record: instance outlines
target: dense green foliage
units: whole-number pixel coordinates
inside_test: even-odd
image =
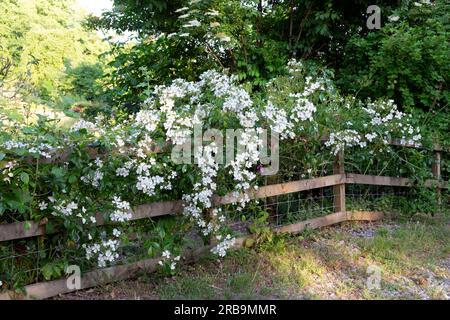
[[[102,29],[112,29],[118,32],[134,32],[137,37],[137,43],[133,46],[120,46],[113,51],[116,57],[113,64],[111,100],[122,104],[135,105],[142,101],[146,83],[151,86],[179,77],[193,80],[204,71],[212,67],[228,70],[255,89],[259,91],[268,80],[283,71],[283,67],[290,57],[314,58],[324,62],[334,64],[340,60],[344,46],[352,34],[367,34],[368,29],[360,27],[365,25],[365,12],[371,1],[338,2],[329,0],[313,1],[279,1],[233,0],[229,1],[209,0],[205,1],[123,0],[115,0],[113,11],[103,14],[102,18],[92,17],[89,22],[90,27]],[[151,83],[145,78],[146,72],[141,68],[151,66]],[[185,24],[188,20],[201,22],[197,28],[191,28]],[[384,1],[379,3],[389,12],[392,1]],[[189,7],[189,11],[183,9]]]
[[[395,11],[392,16],[393,20],[385,25],[381,30],[370,33],[366,36],[357,35],[352,37],[347,45],[340,68],[341,78],[340,85],[342,90],[365,97],[385,97],[393,99],[403,106],[420,108],[426,111],[447,108],[450,102],[450,3],[443,1],[437,1],[432,5],[403,7]]]

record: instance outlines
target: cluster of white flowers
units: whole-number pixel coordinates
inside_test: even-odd
[[[51,158],[52,154],[56,149],[56,148],[50,145],[45,143],[44,143],[39,144],[39,145],[31,147],[28,151],[31,154],[37,155],[40,157],[44,157],[48,159]]]
[[[399,21],[400,17],[397,15],[392,15],[388,17],[388,20],[391,22],[395,22]]]
[[[237,148],[238,150],[234,160],[230,162],[230,172],[233,176],[235,184],[235,193],[241,195],[238,199],[239,205],[238,210],[242,209],[246,203],[250,200],[245,192],[247,190],[251,187],[250,183],[256,178],[256,174],[252,168],[260,161],[260,155],[259,151],[263,144],[260,134],[262,129],[260,128],[255,129],[251,128],[245,128],[241,133]]]
[[[157,164],[155,158],[151,158],[146,162],[141,162],[136,165],[136,171],[137,177],[136,188],[140,191],[149,196],[155,195],[158,187],[161,190],[172,190],[172,185],[171,180],[173,180],[178,174],[174,171],[165,177],[161,175],[151,175],[150,169]],[[136,164],[135,162],[131,163],[127,162],[124,168],[120,168],[123,174],[128,174],[131,165]],[[167,166],[164,162],[163,167]]]
[[[14,161],[10,161],[5,164],[3,170],[2,168],[3,181],[8,182],[6,183],[11,183],[11,180],[14,176],[13,170],[16,165],[16,162]]]
[[[233,247],[235,243],[235,238],[234,238],[229,234],[223,239],[222,240],[221,236],[217,236],[217,240],[221,241],[220,242],[219,244],[212,249],[212,252],[216,254],[220,257],[224,257],[229,249]]]
[[[70,128],[70,132],[75,132],[80,130],[85,129],[89,132],[93,132],[97,130],[98,130],[97,125],[92,122],[81,119],[77,122]]]
[[[94,162],[95,165],[95,170],[94,170],[88,174],[81,177],[81,180],[86,184],[91,185],[95,188],[99,188],[101,184],[102,179],[103,181],[104,174],[102,171],[103,166],[103,162],[101,159],[97,158]],[[88,167],[94,167],[94,166],[91,162]]]
[[[28,147],[28,144],[20,141],[13,141],[9,140],[11,141],[5,141],[3,144],[3,148],[5,148],[7,150],[19,149],[23,149]]]
[[[159,123],[160,119],[160,115],[157,113],[153,112],[153,110],[141,110],[136,114],[135,119],[137,125],[143,128],[145,128],[145,130],[149,132],[153,132],[157,127]]]
[[[166,176],[158,175],[152,175],[150,171],[151,168],[156,165],[156,161],[154,158],[150,158],[145,162],[138,162],[134,159],[126,162],[122,167],[116,169],[116,176],[124,177],[128,177],[131,170],[135,169],[136,175],[137,175],[136,188],[143,193],[149,196],[154,196],[158,187],[161,190],[172,190],[172,180],[176,178],[177,174],[174,170]],[[168,165],[164,163],[162,166],[165,167]]]
[[[175,270],[177,263],[180,261],[181,257],[180,255],[175,256],[168,250],[164,250],[162,253],[162,260],[161,260],[157,263],[161,266],[163,266],[167,265],[171,271]]]
[[[117,169],[116,170],[116,176],[124,177],[128,177],[130,173],[130,171],[136,163],[136,160],[133,159],[133,160],[128,161],[121,167]]]
[[[328,140],[324,143],[328,147],[332,147],[332,152],[335,156],[341,151],[343,151],[347,147],[351,147],[359,145],[362,148],[366,146],[366,142],[361,140],[360,134],[355,130],[349,129],[345,130],[331,133]]]
[[[292,74],[303,71],[303,65],[301,61],[297,61],[296,59],[290,59],[287,64],[288,70],[289,73]]]
[[[291,139],[300,134],[304,128],[304,124],[308,122],[317,127],[313,117],[318,110],[313,101],[313,94],[319,91],[321,92],[329,89],[326,85],[329,80],[324,77],[314,78],[308,75],[304,79],[304,86],[302,91],[289,94],[288,98],[290,98],[289,103],[285,103],[282,107],[275,106],[270,99],[262,112],[262,116],[267,119],[271,129],[275,132],[279,133],[282,139]],[[291,59],[288,63],[288,72],[291,74],[289,79],[303,79],[303,74],[304,70],[301,61]]]
[[[201,22],[200,22],[196,19],[192,19],[194,20],[191,20],[184,24],[183,27],[188,28],[194,27],[198,27],[201,26]]]
[[[200,7],[195,4],[202,2],[199,0],[191,0],[189,5],[178,9],[174,12],[181,14],[177,17],[182,23],[182,27],[178,33],[172,33],[168,35],[168,39],[176,35],[182,38],[189,37],[192,30],[202,26],[204,26],[204,30],[206,31],[205,40],[210,46],[215,48],[218,52],[223,53],[225,48],[219,44],[224,43],[231,42],[231,37],[217,29],[222,25],[218,21],[220,18],[220,14],[217,10],[205,7],[204,1]]]
[[[433,3],[429,0],[422,0],[419,2],[414,2],[414,5],[418,7],[420,7],[425,4],[426,5],[433,5]]]
[[[125,222],[131,220],[132,216],[131,207],[129,202],[123,201],[120,197],[116,196],[114,196],[112,202],[114,206],[114,210],[110,215],[110,217],[111,221],[116,222]]]
[[[149,196],[151,196],[155,195],[155,189],[159,186],[163,186],[163,190],[164,189],[170,190],[172,188],[170,182],[166,183],[164,177],[157,175],[155,176],[139,176],[138,179],[136,186],[138,190]]]
[[[268,121],[270,125],[272,131],[276,132],[276,133],[280,134],[282,139],[294,138],[295,134],[293,130],[294,125],[289,119],[286,111],[283,109],[275,107],[271,101],[268,101],[267,105],[263,111],[262,114]]]
[[[78,204],[74,202],[73,201],[68,203],[66,200],[63,200],[59,203],[54,205],[53,207],[54,211],[52,213],[53,215],[58,216],[58,215],[65,216],[70,216],[74,215],[74,211],[78,209]]]
[[[363,123],[363,128],[351,128],[335,132],[331,132],[329,138],[325,143],[326,146],[332,148],[332,153],[336,155],[339,151],[343,150],[347,147],[351,147],[358,146],[364,149],[370,143],[377,141],[382,143],[384,146],[388,146],[394,139],[393,135],[397,135],[401,137],[400,144],[420,146],[421,137],[420,128],[415,128],[409,123],[409,119],[403,112],[399,111],[392,100],[374,103],[370,102],[362,109],[367,116],[367,123]],[[345,124],[350,127],[353,127],[353,123],[349,121]],[[367,132],[366,134],[362,130]]]
[[[307,99],[297,95],[294,94],[290,96],[296,98],[297,98],[293,109],[291,115],[291,119],[296,122],[305,121],[313,121],[313,116],[314,114],[317,110],[313,102],[312,102]]]
[[[324,86],[323,82],[319,79],[315,81],[314,80],[311,76],[307,76],[305,80],[306,82],[304,90],[302,94],[300,94],[304,97],[307,97],[311,95],[318,90],[324,90]]]
[[[405,113],[399,111],[393,100],[388,100],[377,103],[369,103],[363,109],[370,117],[370,123],[374,128],[378,128],[383,134],[382,138],[384,143],[388,144],[392,138],[392,137],[387,136],[394,132],[400,136],[402,141],[404,141],[408,144],[413,145],[420,146],[420,142],[422,138],[420,132],[420,128],[414,128],[412,124],[408,122],[412,115],[407,117]]]
[[[201,181],[193,185],[193,193],[184,195],[183,199],[186,203],[184,210],[184,214],[193,219],[196,225],[202,232],[205,236],[210,234],[213,232],[218,231],[219,226],[214,224],[213,221],[207,222],[202,214],[204,209],[208,209],[212,207],[212,202],[211,200],[216,188],[215,178],[219,167],[215,159],[214,155],[217,151],[217,147],[213,143],[207,146],[198,148],[196,155],[198,166],[201,172]]]
[[[83,225],[89,222],[95,225],[97,222],[95,216],[91,215],[83,205],[80,209],[78,204],[73,201],[69,202],[65,200],[62,200],[58,202],[52,197],[49,197],[50,202],[48,203],[44,202],[44,201],[39,204],[40,210],[47,210],[50,203],[52,210],[52,215],[56,216],[67,217],[76,217],[80,219]]]
[[[102,268],[106,266],[108,263],[112,263],[118,259],[119,255],[117,252],[120,243],[119,240],[113,239],[105,240],[104,239],[101,243],[97,243],[89,245],[84,244],[81,246],[85,249],[87,261],[93,258],[93,257],[97,257],[97,261],[98,267]]]
[[[16,141],[8,140],[10,141],[5,141],[2,145],[3,148],[8,151],[20,149],[24,149],[28,151],[28,153],[34,156],[43,157],[48,159],[52,157],[52,156],[59,148],[46,143],[38,143],[40,144],[33,143],[29,143],[20,141]]]

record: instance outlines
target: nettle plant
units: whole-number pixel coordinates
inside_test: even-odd
[[[16,123],[2,122],[3,129],[0,136],[0,215],[3,222],[46,219],[48,226],[63,228],[72,249],[83,254],[87,260],[93,260],[100,268],[116,263],[120,257],[120,245],[132,241],[131,208],[140,204],[180,198],[184,200],[183,217],[169,233],[157,223],[153,225],[156,232],[151,241],[147,242],[151,256],[161,256],[160,266],[172,273],[180,259],[183,240],[172,234],[196,228],[205,241],[214,237],[213,253],[222,258],[233,245],[235,240],[222,208],[213,208],[213,195],[237,194],[235,208],[244,216],[248,213],[246,207],[250,200],[245,192],[251,188],[257,188],[262,165],[259,152],[265,145],[260,133],[266,129],[276,134],[288,144],[305,145],[325,141],[326,152],[316,155],[330,157],[345,149],[358,148],[380,152],[389,150],[389,140],[396,138],[417,144],[421,139],[419,131],[411,126],[409,117],[399,111],[391,101],[361,102],[351,97],[343,97],[334,89],[331,72],[293,60],[288,63],[285,75],[276,78],[269,82],[263,94],[251,94],[238,84],[235,77],[211,70],[204,73],[194,82],[178,79],[167,85],[157,87],[147,99],[139,112],[120,120],[99,118],[94,122],[80,120],[67,133],[42,117],[35,125],[23,126]],[[222,163],[217,155],[223,151],[217,141],[205,139],[193,151],[193,161],[176,162],[169,151],[174,148],[185,147],[197,127],[203,130],[240,129],[241,134],[236,144],[226,147],[234,150],[232,161]],[[97,227],[100,218],[106,225]],[[61,161],[48,161],[59,157]]]

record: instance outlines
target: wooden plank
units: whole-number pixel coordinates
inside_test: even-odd
[[[350,211],[352,212],[347,212],[347,220],[352,221],[376,221],[381,219],[385,216],[383,212],[373,211]]]
[[[43,235],[45,234],[45,221],[38,222],[30,221],[26,221],[24,222],[18,222],[0,225],[0,242],[5,241],[26,238]]]
[[[386,186],[390,186],[409,187],[413,185],[413,182],[409,179],[405,178],[391,177],[383,176],[363,175],[359,174],[347,173],[346,183],[357,184],[377,185]]]
[[[145,273],[151,273],[156,271],[160,258],[152,258],[125,265],[120,265],[96,270],[85,273],[81,278],[81,286],[80,290],[124,280]],[[11,291],[0,294],[0,300],[28,300],[45,299],[59,295],[77,291],[76,289],[69,289],[67,285],[67,278],[57,280],[42,282],[26,286],[25,287],[26,294],[21,294]],[[184,264],[192,263],[211,251],[212,246],[204,246],[193,250],[185,250],[182,255],[181,263]],[[238,238],[237,245],[244,243],[244,239]]]
[[[359,174],[347,173],[346,176],[346,183],[351,184],[359,184],[372,185],[389,186],[406,187],[421,186],[416,184],[413,180],[406,178],[395,177],[381,176],[363,175]],[[440,181],[429,179],[424,182],[423,186],[428,188],[437,187],[443,189],[448,189],[448,182],[444,181]]]
[[[406,141],[399,139],[394,139],[389,142],[390,145],[403,147],[408,148],[420,149],[424,149],[426,148],[422,145],[419,145]],[[440,144],[436,143],[434,143],[432,149],[434,151],[439,151],[450,152],[450,149],[448,148],[443,148]]]
[[[338,212],[322,217],[316,218],[285,226],[277,227],[274,232],[281,233],[287,233],[296,234],[301,232],[308,228],[309,229],[314,229],[346,221],[347,220],[347,216],[346,212]]]
[[[155,202],[155,203],[140,205],[135,208],[132,214],[132,220],[137,220],[145,218],[150,218],[162,216],[166,215],[182,213],[183,211],[183,200],[172,200],[174,201]]]
[[[404,178],[370,176],[347,173],[349,174],[340,174],[273,185],[264,186],[247,193],[251,199],[259,199],[274,196],[339,185],[346,183],[394,186],[412,186],[413,183],[408,179]],[[46,221],[37,222],[33,221],[26,221],[0,225],[0,242],[44,235]],[[141,205],[137,206],[132,213],[132,220],[157,217],[166,215],[183,213],[183,201],[179,200],[174,200]],[[213,197],[213,205],[216,206],[235,203],[243,195],[238,195],[231,193],[222,197],[216,196]],[[428,180],[424,185],[428,187],[438,187],[444,189],[448,189],[448,182],[438,182],[434,180]],[[97,225],[100,226],[106,224],[101,214],[97,214]],[[26,223],[30,228],[25,230]]]
[[[257,190],[249,191],[248,194],[251,199],[257,199],[296,192],[326,187],[335,185],[345,183],[345,175],[333,175],[324,177],[303,180],[261,187]],[[45,222],[26,221],[9,224],[0,225],[0,242],[5,241],[40,236],[46,234],[44,226]],[[156,203],[140,205],[134,208],[131,220],[137,220],[147,218],[151,218],[173,214],[178,214],[183,212],[183,201],[179,200],[157,202]],[[231,193],[222,197],[217,196],[213,197],[213,203],[215,206],[234,203],[243,195],[237,195]],[[102,214],[97,214],[97,227],[105,224]],[[25,230],[25,224],[29,224],[30,229]]]
[[[435,151],[434,154],[434,159],[432,167],[433,177],[437,180],[439,181],[441,178],[441,152],[437,151]]]
[[[345,175],[338,174],[329,176],[302,180],[260,187],[256,190],[247,191],[247,195],[252,199],[258,199],[280,195],[327,187],[345,183]],[[213,198],[213,203],[215,206],[227,204],[232,204],[239,200],[244,195],[231,193],[222,197],[217,196]]]
[[[144,265],[151,272],[156,269],[157,259],[148,259],[134,264],[115,266],[88,272],[81,277],[81,289],[89,288],[98,285],[109,283],[126,279],[136,274],[140,264]],[[67,278],[62,279],[38,283],[26,286],[25,289],[26,294],[15,293],[11,291],[6,293],[0,294],[0,300],[21,299],[31,300],[36,299],[44,299],[63,294],[75,291],[74,289],[69,289],[67,285]]]
[[[382,212],[358,211],[353,211],[351,212],[338,212],[334,213],[321,217],[311,219],[303,221],[293,224],[285,226],[275,228],[275,232],[280,233],[290,233],[294,234],[299,233],[307,229],[314,229],[331,225],[347,221],[374,221],[382,219],[384,215]]]

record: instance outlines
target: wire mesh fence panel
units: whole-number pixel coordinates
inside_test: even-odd
[[[335,208],[333,202],[334,198],[332,186],[327,188],[323,188],[283,195],[275,197],[274,201],[266,201],[264,204],[264,210],[268,212],[270,216],[270,222],[272,226],[282,226],[326,215],[335,212]]]
[[[448,182],[450,179],[450,153],[446,152],[441,152],[441,164],[440,162],[441,168],[441,179]]]
[[[224,210],[228,219],[228,224],[231,229],[240,235],[248,233],[249,227],[263,217],[270,226],[277,227],[295,223],[306,220],[327,215],[335,212],[333,188],[331,187],[317,189],[280,195],[262,199],[255,201],[245,210],[245,214],[239,214],[232,205]]]
[[[440,198],[441,203],[440,205],[443,213],[446,213],[448,216],[450,212],[450,192],[447,188],[447,190],[442,190],[441,195],[441,200]]]
[[[394,215],[400,215],[406,217],[410,217],[417,213],[433,214],[439,209],[438,198],[438,193],[436,189],[430,188],[426,189],[410,187],[382,186],[348,184],[346,187],[346,194],[347,198],[346,203],[348,211],[356,210],[379,211],[385,212]]]
[[[69,248],[60,246],[50,246],[45,243],[49,240],[40,237],[23,240],[16,240],[0,243],[0,273],[3,282],[7,282],[12,288],[20,288],[21,286],[47,280],[51,277],[60,276],[64,274],[64,265],[60,259],[63,255],[71,255],[73,264],[78,261],[85,262],[75,252]]]

